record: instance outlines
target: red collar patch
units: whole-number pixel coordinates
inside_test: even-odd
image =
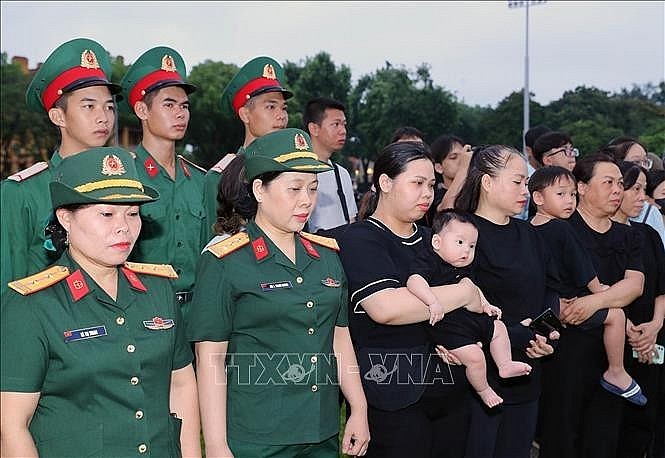
[[[306,239],[301,236],[300,239],[307,253],[311,256],[318,259],[320,256],[310,241]]]
[[[89,288],[86,282],[80,269],[79,269],[65,279],[69,287],[73,300],[77,301],[89,293]]]
[[[151,178],[154,178],[159,172],[158,166],[157,165],[153,158],[150,157],[144,161],[144,166],[146,171]]]
[[[191,176],[191,174],[185,163],[185,162],[181,157],[180,161],[181,167],[186,177],[190,178]]]
[[[147,292],[147,288],[143,284],[138,277],[135,272],[125,267],[121,267],[121,270],[129,282],[131,287],[135,289],[143,292]]]
[[[257,261],[260,261],[269,255],[268,248],[263,237],[259,237],[259,238],[252,241],[252,247]]]

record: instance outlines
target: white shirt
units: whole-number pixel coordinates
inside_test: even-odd
[[[337,184],[334,170],[329,171],[317,174],[318,182],[318,195],[316,205],[310,217],[309,222],[308,230],[313,233],[321,229],[331,229],[346,224],[347,222],[344,216],[340,198],[337,192]],[[342,187],[345,198],[350,219],[355,218],[358,212],[352,183],[350,175],[346,169],[338,164],[333,164],[329,159],[328,163],[339,170]]]

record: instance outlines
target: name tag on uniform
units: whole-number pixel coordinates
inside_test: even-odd
[[[84,340],[89,339],[106,336],[107,332],[105,326],[96,326],[92,327],[73,330],[64,331],[63,333],[65,342],[68,343],[80,340]]]
[[[292,289],[292,283],[289,281],[278,281],[280,282],[260,283],[261,290],[265,292],[268,291],[272,291],[282,289]]]

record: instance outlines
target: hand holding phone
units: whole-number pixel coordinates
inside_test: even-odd
[[[651,363],[657,365],[664,364],[665,360],[665,347],[656,343],[654,346],[654,354],[652,358]],[[634,358],[639,358],[637,351],[633,350],[632,353]]]
[[[552,331],[556,331],[560,332],[562,328],[562,325],[559,319],[550,307],[530,322],[529,327],[535,332],[543,336],[548,337]]]

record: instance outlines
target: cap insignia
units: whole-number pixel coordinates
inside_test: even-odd
[[[83,50],[81,57],[81,67],[89,69],[96,69],[100,68],[98,61],[96,56],[92,50]]]
[[[270,64],[266,64],[263,69],[263,74],[261,75],[265,78],[270,79],[277,79],[276,76],[275,71],[272,65]]]
[[[119,157],[115,155],[106,155],[103,160],[102,169],[101,173],[108,176],[123,175],[126,171]]]
[[[307,142],[304,136],[303,135],[298,133],[299,134],[296,134],[294,138],[295,148],[298,150],[305,150],[309,147]]]
[[[163,70],[169,72],[176,72],[176,66],[173,58],[169,55],[164,55],[162,59],[161,70]]]

